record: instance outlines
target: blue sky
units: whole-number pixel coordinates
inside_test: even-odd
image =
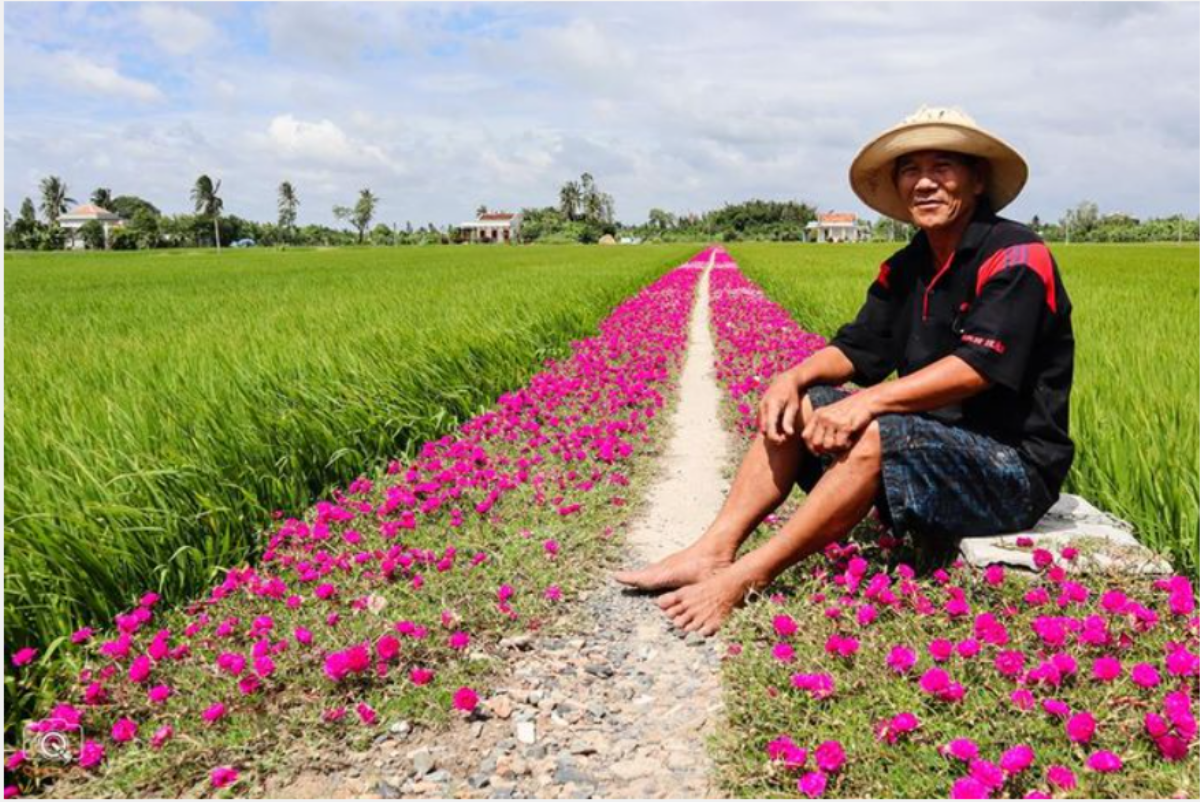
[[[284,178],[297,185],[301,222],[331,223],[333,204],[349,204],[363,186],[382,197],[378,220],[418,225],[468,220],[479,203],[502,209],[552,204],[562,183],[588,170],[616,200],[618,219],[639,223],[654,205],[682,214],[753,197],[805,200],[824,208],[868,213],[848,188],[847,167],[861,145],[923,104],[959,106],[1022,151],[1031,164],[1031,182],[1006,215],[1055,219],[1080,199],[1143,217],[1200,209],[1200,6],[1193,3],[954,4],[782,3],[502,4],[61,4],[5,2],[5,206],[14,212],[43,175],[60,174],[80,201],[98,186],[145,197],[169,213],[188,211],[188,189],[201,172],[221,179],[227,211],[257,220],[275,219],[275,189]]]

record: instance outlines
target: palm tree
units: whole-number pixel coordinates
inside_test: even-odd
[[[40,184],[42,199],[41,209],[51,227],[57,225],[58,218],[68,210],[68,204],[77,203],[74,199],[67,196],[67,187],[60,177],[50,176],[43,179]]]
[[[218,195],[220,188],[220,181],[213,182],[211,178],[206,175],[201,175],[197,180],[190,194],[197,214],[206,217],[211,217],[214,225],[215,244],[218,252],[220,251],[220,237],[219,220],[221,211],[223,207],[223,201]]]
[[[578,209],[581,203],[582,197],[582,192],[579,184],[573,181],[569,181],[560,188],[560,209],[563,215],[567,220],[572,221],[576,219]]]
[[[108,211],[112,211],[112,202],[113,198],[110,189],[101,187],[96,189],[91,195],[90,202],[94,205],[100,208]]]
[[[358,237],[359,245],[363,243],[366,230],[369,226],[374,214],[375,208],[380,199],[368,189],[360,190],[360,195],[350,219],[352,223],[358,230]]]
[[[297,208],[300,203],[293,185],[288,181],[284,181],[279,185],[278,194],[279,226],[286,238],[294,228],[297,217]]]

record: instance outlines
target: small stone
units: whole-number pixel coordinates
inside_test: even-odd
[[[409,754],[411,760],[413,765],[413,771],[417,777],[422,777],[435,769],[436,762],[434,757],[427,748],[421,748]]]
[[[478,739],[482,734],[484,725],[484,721],[476,721],[471,726],[471,737]]]
[[[610,663],[588,663],[583,669],[588,673],[602,679],[607,679],[613,676],[615,672]]]
[[[536,740],[536,727],[533,721],[519,721],[516,725],[516,738],[518,742],[525,744],[533,744]]]
[[[507,719],[513,714],[513,701],[506,695],[500,695],[493,698],[487,702],[487,707],[493,715],[500,719]]]
[[[450,781],[451,777],[450,773],[442,768],[427,775],[424,779],[428,782],[441,784]]]
[[[490,783],[491,778],[490,774],[481,772],[470,776],[467,781],[470,788],[478,790],[487,787]]]
[[[668,754],[666,762],[667,768],[673,771],[684,771],[694,767],[694,760],[690,753],[679,751],[673,751]]]
[[[545,757],[547,750],[546,745],[542,743],[536,743],[526,748],[525,752],[525,756],[530,759],[539,760]]]
[[[637,757],[614,763],[610,768],[610,772],[616,777],[625,781],[629,781],[648,776],[654,773],[658,767],[658,762],[644,757]]]
[[[568,758],[560,758],[557,764],[553,777],[553,781],[557,784],[564,785],[569,783],[590,784],[595,782],[590,776],[578,768],[573,761]]]
[[[685,645],[691,647],[696,647],[704,645],[707,642],[705,638],[697,632],[689,632],[685,640]]]
[[[567,799],[590,799],[594,797],[596,793],[596,786],[589,783],[568,783],[564,787],[560,798]]]
[[[526,634],[507,637],[502,639],[499,644],[502,649],[528,650],[532,644],[532,637]]]
[[[400,788],[386,781],[380,781],[375,788],[375,793],[382,799],[398,799],[403,798],[403,793]]]
[[[406,736],[411,733],[412,727],[409,721],[403,720],[399,720],[390,725],[389,730],[393,735]]]

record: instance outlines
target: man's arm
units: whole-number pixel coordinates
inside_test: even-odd
[[[773,442],[782,442],[785,437],[795,434],[795,422],[800,410],[800,396],[805,389],[819,383],[838,385],[848,381],[854,374],[855,368],[848,358],[835,346],[827,346],[783,373],[778,374],[760,400],[758,412],[758,431]]]
[[[988,389],[992,383],[973,367],[959,357],[951,355],[905,377],[876,385],[853,394],[838,402],[816,410],[802,433],[805,444],[815,453],[847,451],[871,421],[882,414],[923,412],[956,403]]]

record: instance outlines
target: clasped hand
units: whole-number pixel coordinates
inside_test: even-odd
[[[801,435],[806,446],[813,454],[838,453],[848,450],[874,418],[866,393],[858,392],[832,404],[814,410]],[[793,378],[785,374],[775,379],[760,400],[758,411],[758,431],[772,442],[778,443],[795,434],[795,422],[802,408],[799,387]]]

